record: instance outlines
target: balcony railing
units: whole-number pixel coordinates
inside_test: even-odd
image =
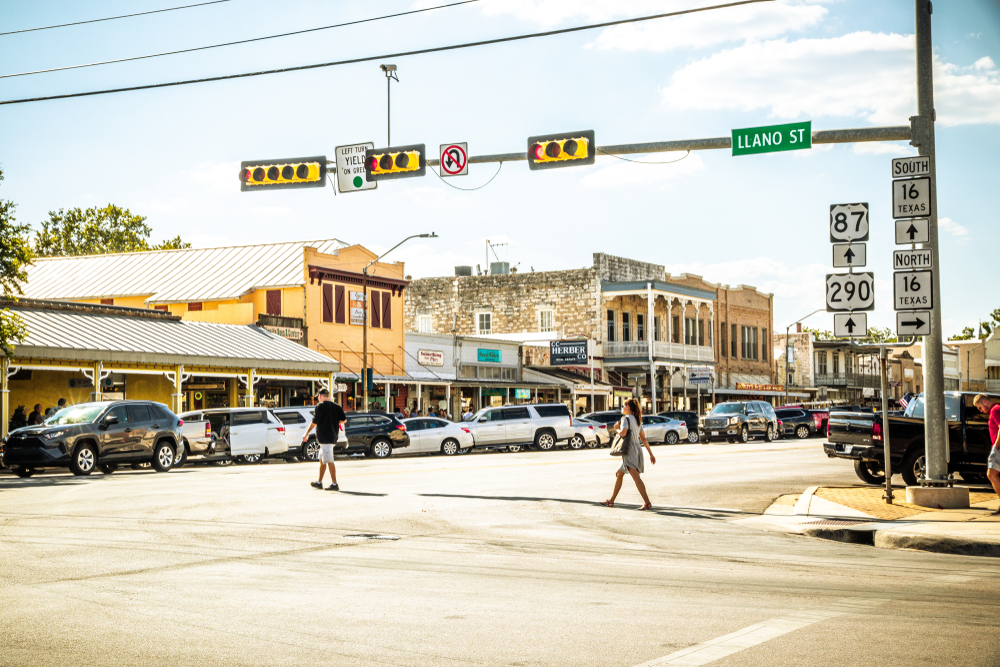
[[[653,341],[653,353],[655,359],[671,359],[691,361],[710,362],[714,361],[713,347],[704,346],[694,346],[658,341]],[[614,341],[604,343],[604,357],[609,358],[649,358],[649,341]]]
[[[815,381],[817,386],[834,386],[869,388],[880,388],[880,376],[872,374],[864,374],[849,372],[844,373],[816,373]]]
[[[1000,379],[986,379],[986,391],[993,392],[1000,392]]]

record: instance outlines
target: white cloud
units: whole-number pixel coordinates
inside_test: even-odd
[[[955,222],[951,219],[946,217],[942,217],[938,219],[938,226],[940,231],[944,231],[960,240],[967,240],[970,231],[965,227]]]
[[[239,192],[240,183],[239,178],[240,166],[239,162],[204,162],[190,170],[182,172],[182,176],[191,181],[207,186],[206,189],[217,192]]]
[[[705,166],[701,156],[693,152],[687,157],[674,163],[662,164],[639,164],[621,161],[609,156],[599,157],[598,165],[605,165],[581,178],[581,185],[590,188],[614,188],[662,183],[671,180],[703,171]],[[640,155],[628,155],[628,159],[647,160],[653,162],[667,160],[671,154],[658,153],[646,156]]]
[[[782,119],[833,116],[856,116],[881,125],[906,124],[916,110],[914,40],[912,35],[856,32],[834,38],[789,40],[783,39],[748,43],[691,63],[676,71],[663,92],[664,101],[673,108],[696,110],[741,110],[769,109],[770,117]],[[1000,74],[991,60],[981,59],[972,67],[963,67],[935,60],[935,100],[939,122],[946,126],[973,123],[1000,123]]]
[[[863,142],[852,144],[852,153],[863,155],[886,155],[891,154],[897,157],[904,157],[917,155],[917,149],[905,142]]]

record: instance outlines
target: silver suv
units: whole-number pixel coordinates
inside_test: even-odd
[[[505,448],[509,451],[518,451],[523,447],[533,445],[540,450],[546,451],[554,449],[557,443],[570,440],[577,433],[568,407],[560,403],[555,404],[535,404],[487,408],[480,411],[464,424],[470,428],[475,442],[475,448]]]

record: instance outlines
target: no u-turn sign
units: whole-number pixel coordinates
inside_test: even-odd
[[[440,146],[440,175],[443,177],[468,175],[468,157],[467,142],[457,143],[444,144]]]

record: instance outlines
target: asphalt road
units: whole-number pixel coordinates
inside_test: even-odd
[[[627,479],[616,509],[595,504],[609,495],[616,463],[605,449],[338,462],[341,493],[313,490],[316,463],[226,467],[190,466],[164,474],[131,471],[85,478],[51,474],[25,480],[0,476],[0,665],[554,665],[630,667],[643,664],[782,665],[1000,665],[1000,564],[993,560],[887,550],[759,531],[732,522],[764,510],[775,497],[816,484],[855,484],[857,480],[846,462],[825,459],[818,439],[745,444],[654,446],[658,461],[644,474],[656,511],[635,512],[640,497]]]

